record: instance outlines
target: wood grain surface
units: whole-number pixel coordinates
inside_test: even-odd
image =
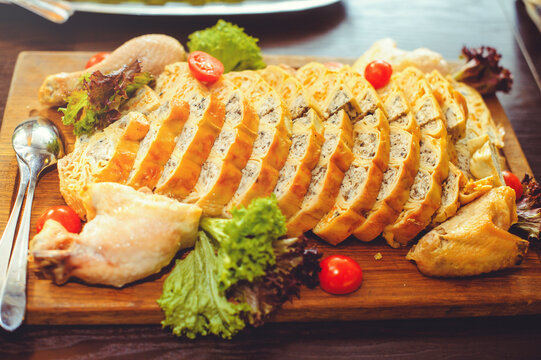
[[[470,279],[445,280],[428,278],[420,274],[413,263],[405,260],[407,248],[392,249],[381,240],[366,244],[350,239],[336,248],[321,241],[317,244],[326,256],[336,253],[347,254],[359,262],[364,270],[365,276],[362,288],[353,294],[337,297],[318,290],[303,289],[300,299],[288,304],[273,317],[274,321],[356,320],[476,316],[528,314],[541,313],[541,264],[536,253],[531,251],[519,268]],[[74,281],[59,287],[42,277],[31,264],[29,270],[27,316],[27,324],[158,324],[164,316],[155,301],[161,294],[162,284],[171,267],[157,275],[121,289],[87,285]],[[72,130],[62,125],[58,114],[54,109],[42,108],[37,100],[37,90],[47,74],[81,69],[89,53],[71,52],[22,52],[17,62],[0,134],[0,166],[6,173],[0,180],[0,186],[7,191],[0,193],[1,215],[0,229],[5,225],[13,190],[18,185],[15,181],[17,168],[10,140],[11,131],[21,120],[34,113],[40,113],[53,120],[59,126],[69,150],[74,142]],[[506,129],[505,151],[509,167],[516,173],[531,172],[510,124],[497,99],[493,97],[486,100],[496,122]],[[58,171],[50,171],[40,180],[33,208],[32,230],[39,215],[50,206],[64,203],[58,189]],[[311,60],[326,61],[330,59],[299,56],[266,56],[267,63],[286,63],[293,66],[299,66]],[[380,252],[384,257],[378,261],[373,257]]]
[[[426,319],[276,323],[247,331],[230,341],[209,337],[194,340],[179,339],[157,325],[102,325],[70,326],[24,325],[14,333],[0,332],[0,359],[179,359],[364,359],[538,359],[541,339],[541,315],[526,316]],[[541,177],[541,94],[537,81],[541,70],[541,35],[526,14],[521,0],[422,0],[414,1],[392,0],[343,0],[335,5],[310,11],[268,15],[223,17],[245,28],[247,32],[259,38],[261,47],[266,53],[273,54],[356,57],[376,40],[385,37],[394,37],[402,48],[411,49],[422,46],[441,52],[447,58],[455,58],[463,45],[473,46],[488,45],[496,47],[502,55],[502,64],[513,72],[514,86],[511,93],[498,96],[537,178]],[[219,17],[131,16],[77,13],[66,23],[61,25],[51,23],[15,5],[0,4],[0,115],[4,112],[17,57],[21,51],[84,51],[113,50],[129,38],[145,33],[166,33],[185,43],[190,32],[215,24]]]

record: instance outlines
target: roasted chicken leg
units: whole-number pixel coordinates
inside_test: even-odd
[[[45,223],[43,230],[32,239],[29,249],[36,263],[46,276],[50,277],[57,283],[64,283],[71,277],[76,277],[88,283],[110,285],[119,287],[158,272],[171,261],[179,249],[192,246],[196,238],[201,209],[194,205],[183,204],[163,196],[137,191],[127,186],[113,183],[99,183],[91,186],[85,195],[84,203],[89,221],[80,234],[69,233],[57,221],[49,220]]]
[[[61,73],[48,76],[43,83],[39,91],[39,99],[42,104],[50,106],[58,106],[64,104],[68,95],[80,86],[80,79],[83,73],[92,73],[99,70],[103,73],[108,73],[119,69],[123,66],[131,63],[136,60],[141,61],[142,71],[149,72],[155,76],[159,75],[167,64],[185,60],[185,51],[182,45],[175,39],[167,35],[155,34],[148,34],[131,39],[122,45],[113,52],[103,61],[85,70],[69,73]]]

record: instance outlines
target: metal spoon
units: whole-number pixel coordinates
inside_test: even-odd
[[[30,177],[29,169],[25,162],[17,156],[17,160],[19,169],[19,186],[17,196],[7,224],[1,239],[0,240],[0,289],[2,288],[7,272],[12,247],[16,231],[17,224]]]
[[[72,7],[69,3],[62,0],[9,0],[9,1],[30,11],[49,20],[60,24],[66,22],[68,18],[72,15],[74,11]]]
[[[55,164],[64,155],[64,146],[58,130],[54,124],[42,117],[35,117],[27,120],[16,127],[12,138],[12,143],[19,160],[23,161],[29,168],[29,182],[27,195],[21,223],[5,279],[0,291],[0,324],[4,329],[12,331],[19,327],[24,318],[26,303],[26,272],[31,211],[35,188],[39,177],[43,170]]]

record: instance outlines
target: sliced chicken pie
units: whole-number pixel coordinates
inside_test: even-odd
[[[291,143],[291,120],[281,98],[275,90],[255,71],[230,72],[223,76],[238,87],[251,102],[259,118],[258,134],[253,146],[249,161],[242,171],[242,177],[238,188],[233,197],[226,207],[226,212],[232,208],[240,205],[247,206],[253,199],[270,195],[274,189],[278,180],[280,171],[286,161]]]
[[[136,112],[131,112],[106,128],[89,136],[82,136],[77,140],[74,151],[59,160],[58,167],[60,182],[60,191],[66,202],[81,218],[85,219],[85,211],[82,204],[81,196],[87,186],[97,182],[122,182],[126,180],[134,163],[140,142],[145,136],[149,129],[149,122],[145,116]]]
[[[203,209],[203,214],[216,217],[222,213],[223,209],[232,198],[240,183],[242,176],[242,171],[245,167],[250,157],[255,139],[257,135],[259,118],[245,96],[228,80],[223,79],[211,86],[211,90],[225,105],[225,121],[220,133],[216,139],[208,157],[203,166],[194,190],[185,198],[184,202],[194,203]]]
[[[369,210],[365,212],[366,220],[354,230],[353,235],[363,241],[370,241],[374,239],[383,231],[384,227],[392,223],[397,219],[409,197],[409,192],[419,167],[419,149],[420,131],[401,90],[399,90],[395,82],[391,81],[390,85],[379,91],[389,115],[390,131],[390,157],[389,164],[383,175],[383,179],[374,206]]]
[[[163,102],[174,97],[188,102],[190,109],[189,117],[176,141],[175,147],[163,170],[162,174],[155,187],[155,192],[161,194],[181,200],[185,198],[193,189],[198,180],[201,169],[209,154],[214,142],[221,130],[225,116],[225,107],[218,97],[210,92],[208,88],[193,77],[187,63],[177,63],[166,66],[164,73],[157,80],[156,90]]]

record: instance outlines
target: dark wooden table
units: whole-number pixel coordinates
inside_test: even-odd
[[[272,324],[245,332],[229,342],[209,337],[192,341],[178,339],[156,326],[71,326],[67,327],[25,326],[11,334],[0,332],[0,359],[31,359],[172,358],[363,358],[540,358],[541,316],[466,319]],[[396,1],[351,0],[327,7],[304,12],[254,16],[233,16],[226,19],[246,28],[247,32],[259,38],[265,53],[357,57],[374,41],[383,37],[393,37],[402,48],[426,47],[441,52],[446,58],[455,58],[463,45],[475,46],[488,45],[496,47],[503,54],[503,64],[512,71],[515,81],[513,92],[499,97],[512,123],[536,177],[541,178],[541,88],[539,77],[541,70],[541,35],[527,16],[521,1],[503,0]],[[131,37],[146,33],[166,33],[184,42],[190,32],[215,24],[217,17],[160,17],[104,15],[77,13],[64,25],[53,24],[14,6],[0,4],[0,114],[3,114],[14,65],[18,52],[28,50],[112,50]]]

